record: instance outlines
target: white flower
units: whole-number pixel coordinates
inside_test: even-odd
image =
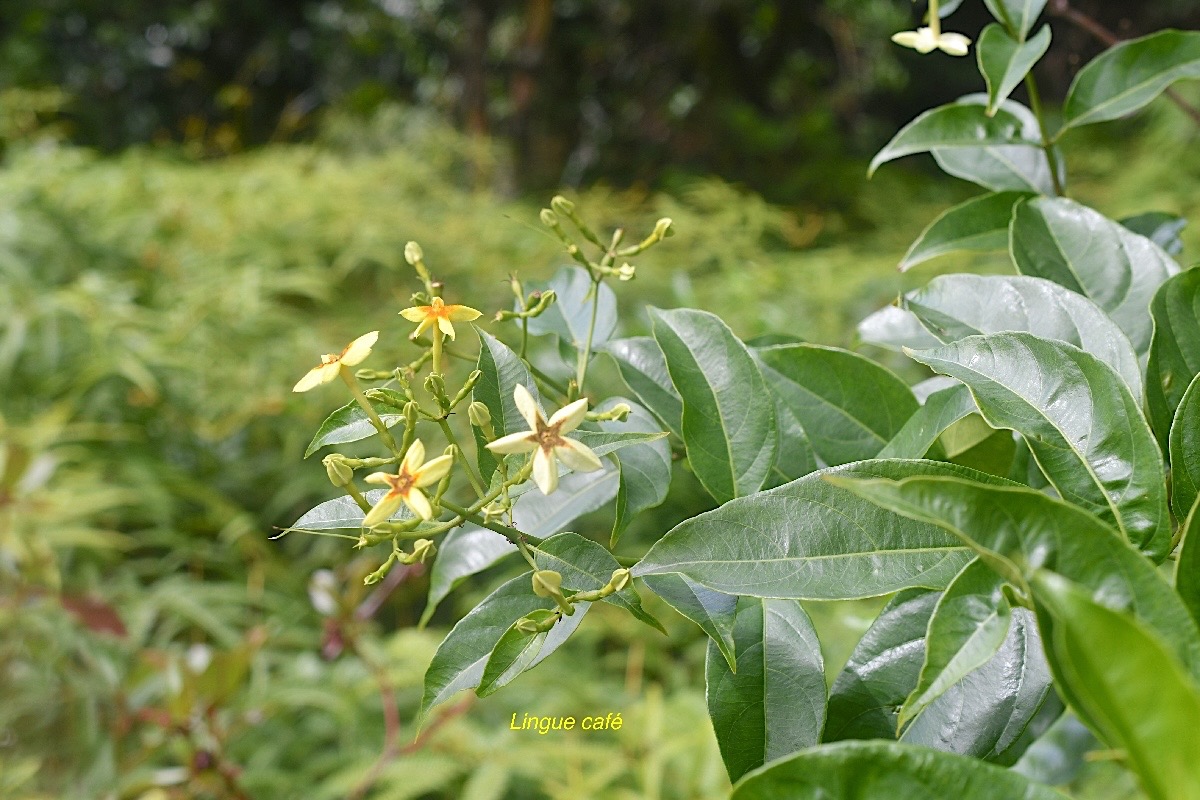
[[[309,371],[293,388],[293,392],[305,392],[311,389],[334,380],[338,377],[342,366],[355,366],[367,358],[379,335],[379,331],[372,331],[354,340],[339,354],[327,354],[323,356],[320,364]]]
[[[892,41],[900,45],[914,49],[923,54],[927,54],[935,49],[939,49],[952,56],[964,56],[968,53],[971,40],[962,34],[949,32],[944,33],[936,32],[930,27],[922,27],[915,31],[905,31],[893,35]]]
[[[498,454],[533,452],[533,479],[544,495],[552,493],[558,486],[558,473],[556,459],[561,459],[564,465],[573,471],[586,472],[602,469],[601,461],[589,447],[563,435],[577,428],[584,419],[587,411],[587,399],[581,399],[567,405],[546,420],[525,385],[517,384],[514,390],[514,400],[521,414],[530,426],[530,430],[506,435],[488,444],[487,449]]]
[[[368,483],[388,485],[389,489],[370,511],[362,522],[363,527],[369,528],[386,521],[397,511],[402,503],[408,506],[414,514],[424,520],[432,519],[432,507],[420,488],[436,482],[446,475],[452,466],[453,456],[444,455],[423,464],[425,449],[419,438],[411,444],[399,466],[398,474],[378,472],[367,476],[364,480]]]

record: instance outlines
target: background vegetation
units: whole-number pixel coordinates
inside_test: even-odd
[[[319,466],[301,460],[321,411],[288,391],[315,356],[373,326],[398,339],[408,328],[395,314],[414,288],[402,245],[415,238],[454,294],[485,310],[505,303],[507,271],[544,279],[559,265],[558,246],[532,224],[548,187],[566,184],[594,220],[641,229],[671,215],[679,234],[639,263],[639,278],[621,297],[628,333],[637,333],[644,303],[715,309],[743,336],[777,330],[828,343],[852,344],[855,321],[928,276],[898,276],[893,267],[928,218],[973,189],[933,180],[917,163],[865,182],[864,154],[918,109],[960,93],[942,58],[917,59],[886,44],[913,16],[908,2],[545,2],[105,3],[3,3],[0,215],[0,697],[0,797],[466,797],[717,798],[728,788],[702,702],[703,635],[661,606],[670,639],[599,610],[561,656],[487,701],[452,703],[416,741],[411,721],[422,673],[444,629],[503,575],[466,586],[418,631],[426,584],[418,568],[367,592],[360,577],[375,566],[330,539],[268,536],[332,492]],[[1195,123],[1167,101],[1135,123],[1109,124],[1071,143],[1073,195],[1115,217],[1158,209],[1200,219]],[[545,737],[506,730],[511,713],[584,713],[622,711],[621,732]],[[677,470],[672,501],[635,525],[621,545],[634,554],[702,500],[691,476]],[[1127,25],[1103,2],[1088,9],[1106,26],[1124,33],[1200,22],[1192,2],[1148,2]],[[877,606],[813,607],[837,668]],[[1073,61],[1098,47],[1083,29],[1054,19],[1056,46],[1041,69],[1049,86],[1065,88]],[[1101,763],[1078,777],[1078,797],[1129,797],[1130,787],[1108,781]],[[1196,226],[1186,232],[1185,264],[1200,245]],[[584,519],[581,533],[606,531],[607,519]],[[982,21],[964,13],[960,28],[973,35]]]

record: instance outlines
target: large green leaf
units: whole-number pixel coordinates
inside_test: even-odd
[[[1049,280],[1023,276],[984,276],[957,274],[937,277],[923,288],[907,294],[903,301],[905,308],[914,313],[929,331],[942,342],[953,342],[971,335],[1016,331],[1025,331],[1047,339],[1054,339],[1078,346],[1114,368],[1126,382],[1135,398],[1142,397],[1142,379],[1138,359],[1128,338],[1110,317],[1085,297]]]
[[[933,591],[910,589],[901,592],[892,598],[857,644],[844,668],[837,676],[830,691],[826,724],[822,740],[828,742],[849,739],[896,739],[899,709],[916,684],[924,657],[926,632],[929,620],[941,595]]]
[[[920,747],[884,742],[843,742],[806,750],[748,774],[735,787],[731,800],[944,800],[949,797],[967,800],[1066,800],[1065,796],[1050,788],[1036,784],[1014,772],[970,758]]]
[[[1029,32],[1042,12],[1046,4],[1046,0],[985,0],[985,4],[997,20],[1003,24],[1016,39],[1024,41]]]
[[[650,309],[654,335],[664,355],[672,381],[683,400],[682,432],[692,470],[718,503],[754,493],[762,487],[773,464],[777,442],[774,405],[762,375],[749,352],[720,319],[711,313],[689,309],[666,310]]]
[[[557,535],[542,542],[533,550],[534,558],[540,569],[557,571],[561,574],[563,590],[583,591],[602,588],[620,566],[613,555],[601,545],[577,534],[568,532]],[[665,632],[660,623],[644,609],[634,588],[630,586],[605,598],[604,602],[623,608],[645,623]]]
[[[610,544],[614,547],[630,521],[643,511],[660,505],[665,501],[673,474],[670,445],[664,439],[655,439],[624,449],[618,457],[620,476],[615,515]],[[623,398],[618,397],[607,400],[599,406],[598,411],[606,411],[620,403],[626,403],[631,410],[625,422],[609,421],[599,423],[605,432],[641,433],[649,434],[660,430],[660,425],[644,407]]]
[[[941,342],[931,335],[913,314],[893,304],[876,311],[861,321],[857,328],[858,336],[862,342],[897,351],[907,348],[916,349],[927,349],[938,346]]]
[[[633,337],[606,342],[603,348],[617,363],[622,379],[637,398],[672,433],[682,439],[682,401],[672,382],[663,354],[655,340],[649,337]]]
[[[962,383],[938,391],[929,396],[924,404],[906,423],[878,455],[879,459],[902,458],[924,458],[940,436],[958,421],[977,411],[975,402],[968,389]]]
[[[765,366],[764,373],[773,393],[804,430],[815,454],[827,465],[837,465],[874,457],[899,430],[918,408],[918,402],[907,385],[886,368],[858,354],[836,348],[800,344],[758,348],[757,354]]]
[[[527,288],[533,290],[553,290],[556,294],[556,301],[540,315],[528,320],[529,332],[536,335],[553,334],[577,351],[584,348],[592,321],[593,301],[596,303],[596,319],[592,337],[593,348],[603,344],[612,336],[617,324],[617,304],[614,292],[606,283],[599,284],[599,297],[593,294],[595,286],[588,272],[580,266],[569,265],[560,268],[547,283],[530,282]]]
[[[320,504],[302,515],[291,527],[295,529],[323,531],[336,530],[360,530],[366,514],[350,496],[344,495]],[[374,489],[363,493],[364,499],[373,506],[386,493],[386,489]],[[390,518],[394,521],[410,519],[413,515],[403,506]]]
[[[944,212],[931,223],[911,246],[899,265],[901,272],[944,254],[963,251],[984,252],[1007,249],[1010,223],[1015,205],[1022,200],[1032,197],[1032,193],[1019,191],[993,192],[973,198]]]
[[[1176,590],[1194,619],[1200,624],[1200,496],[1193,501],[1189,514],[1182,518],[1182,542],[1176,563],[1175,578]]]
[[[1191,508],[1200,490],[1200,375],[1192,381],[1179,406],[1169,438],[1169,446],[1171,463],[1172,501],[1176,518],[1181,521]]]
[[[1152,425],[1165,451],[1173,419],[1187,389],[1200,370],[1200,269],[1190,269],[1170,278],[1157,289],[1150,307],[1154,325],[1148,360],[1146,386],[1147,408]]]
[[[1008,145],[987,143],[956,148],[935,148],[932,153],[939,166],[948,174],[971,182],[996,192],[1007,191],[1031,192],[1037,194],[1052,195],[1056,194],[1050,163],[1042,144],[1040,127],[1036,118],[1028,108],[1010,99],[1000,104],[999,114],[1007,114],[1021,122],[1021,143]],[[986,114],[987,94],[968,94],[956,101],[956,105],[967,108],[974,108],[978,114]],[[1059,165],[1060,183],[1063,179],[1061,157],[1055,157]]]
[[[1023,436],[1039,466],[1062,496],[1118,526],[1133,544],[1159,560],[1165,557],[1170,537],[1162,455],[1129,389],[1111,367],[1072,345],[1024,333],[1014,332],[967,337],[937,350],[912,354],[914,358],[940,373],[960,380],[969,387],[983,416],[992,427],[1014,429]]]
[[[517,384],[523,384],[536,400],[540,397],[535,381],[523,361],[507,345],[483,331],[477,329],[480,345],[477,368],[482,373],[473,390],[473,399],[486,405],[491,415],[491,423],[497,438],[529,428],[515,405],[513,391]],[[473,428],[477,445],[477,461],[485,482],[489,480],[497,466],[497,461],[490,451],[485,449],[486,442],[478,428]]]
[[[824,470],[752,497],[740,499],[680,523],[653,546],[633,570],[635,576],[677,572],[721,593],[774,598],[815,599],[846,599],[884,595],[911,586],[944,587],[971,558],[964,543],[932,524],[913,524],[823,480],[828,476],[901,478],[913,475],[950,475],[990,482],[1006,482],[967,469],[935,461],[870,461]]]
[[[1064,129],[1119,118],[1138,111],[1178,80],[1200,78],[1200,31],[1165,30],[1137,39],[1121,43],[1107,50],[1089,63],[1076,75],[1063,107]]]
[[[470,524],[466,524],[447,533],[438,544],[437,554],[430,571],[427,603],[420,620],[422,626],[427,623],[442,600],[466,579],[487,569],[509,555],[517,552],[517,547],[503,536],[493,531]]]
[[[1077,507],[1023,486],[986,485],[954,477],[921,476],[898,480],[855,480],[835,475],[832,479],[852,492],[898,514],[917,521],[938,525],[972,546],[989,565],[1015,586],[1025,585],[1034,570],[1050,566],[1069,579],[1092,590],[1097,601],[1113,607],[1126,608],[1171,643],[1181,660],[1200,675],[1200,630],[1175,593],[1149,561],[1132,550],[1109,526]]]
[[[1164,212],[1148,212],[1119,220],[1120,224],[1138,234],[1148,238],[1174,258],[1182,252],[1184,244],[1181,234],[1188,224],[1186,219],[1175,214]]]
[[[509,683],[529,668],[540,653],[549,633],[548,631],[540,631],[530,635],[519,630],[515,622],[501,637],[494,647],[487,661],[476,692],[479,697],[487,697]],[[538,622],[548,621],[555,613],[547,609],[538,609],[529,615]]]
[[[880,165],[905,156],[934,150],[947,151],[959,148],[975,149],[984,146],[1025,145],[1033,144],[1024,137],[1022,121],[1008,110],[1002,109],[992,116],[988,116],[984,107],[976,105],[950,104],[926,111],[901,129],[893,138],[873,159],[869,167],[868,176],[873,175]]]
[[[1157,288],[1180,268],[1158,245],[1083,205],[1064,198],[1038,198],[1020,204],[1015,211],[1011,232],[1011,253],[1014,263],[1022,274],[1049,279],[1091,299],[1113,318],[1129,337],[1138,354],[1147,352],[1153,325],[1147,312]]]
[[[680,574],[667,573],[643,576],[646,586],[682,615],[697,624],[710,637],[726,660],[731,669],[736,669],[734,630],[735,616],[738,601],[736,597],[711,590]]]
[[[1033,576],[1032,585],[1050,661],[1057,681],[1065,687],[1077,714],[1111,747],[1122,752],[1124,761],[1138,774],[1144,791],[1154,800],[1196,800],[1200,795],[1197,767],[1200,762],[1200,738],[1196,735],[1200,714],[1200,691],[1161,639],[1131,617],[1095,601],[1090,593],[1053,573],[1042,571]]]
[[[710,715],[726,768],[733,782],[752,769],[818,743],[825,717],[826,686],[820,642],[809,618],[797,601],[745,598],[739,602],[734,630],[737,653],[737,672],[732,671],[715,642],[710,642],[706,663],[707,701]]]
[[[357,401],[352,401],[333,412],[324,420],[305,451],[305,459],[324,446],[358,441],[374,435],[378,432]],[[403,421],[403,402],[390,402],[390,398],[368,398],[386,427],[390,428]]]
[[[1007,33],[1002,25],[992,23],[984,29],[977,43],[976,50],[979,69],[986,82],[988,91],[988,114],[995,113],[999,106],[1021,83],[1049,48],[1051,41],[1051,32],[1048,24],[1033,38],[1023,42],[1016,41]]]

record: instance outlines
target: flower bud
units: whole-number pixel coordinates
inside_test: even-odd
[[[623,263],[616,271],[617,276],[620,281],[627,281],[632,280],[635,276],[636,268],[632,265],[628,263]]]
[[[339,454],[330,454],[323,459],[322,462],[326,469],[330,481],[336,487],[344,487],[352,482],[354,473],[352,468],[347,464],[345,458]]]
[[[515,623],[515,628],[520,632],[527,635],[532,635],[538,633],[540,629],[540,623],[536,620],[524,616]]]
[[[422,249],[418,243],[414,241],[410,241],[405,245],[404,255],[407,263],[414,266],[419,262],[423,261],[423,253]]]
[[[468,417],[472,425],[481,428],[491,425],[491,415],[487,406],[483,402],[475,401],[468,406]]]
[[[404,559],[406,564],[424,563],[436,553],[437,549],[435,544],[432,540],[426,539],[419,539],[414,542],[412,553]]]
[[[548,227],[556,227],[559,225],[557,216],[551,209],[542,209],[539,215],[540,220],[542,224]]]
[[[614,593],[622,591],[629,586],[631,579],[631,574],[629,569],[625,568],[619,568],[613,572],[609,581],[605,588],[610,590]]]
[[[671,218],[664,217],[658,220],[655,226],[653,234],[656,239],[661,240],[674,235],[673,222]]]
[[[551,206],[555,213],[565,216],[572,216],[575,211],[575,203],[560,195],[558,195],[551,199]]]
[[[560,573],[552,570],[538,570],[533,573],[532,578],[532,585],[535,595],[546,598],[561,596],[561,589],[562,577]]]

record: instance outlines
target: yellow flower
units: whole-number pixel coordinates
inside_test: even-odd
[[[588,400],[580,399],[562,408],[546,420],[525,385],[517,384],[514,390],[514,399],[518,409],[530,426],[530,430],[506,435],[488,444],[486,449],[499,454],[534,452],[533,463],[533,479],[544,494],[551,494],[558,486],[558,473],[556,459],[561,459],[564,465],[573,471],[586,472],[602,469],[602,463],[588,446],[562,435],[575,429],[585,418]]]
[[[432,508],[421,488],[437,482],[451,469],[453,456],[444,455],[423,464],[425,448],[419,439],[412,442],[399,467],[398,474],[376,472],[364,478],[367,483],[386,485],[390,488],[363,519],[363,527],[370,528],[391,518],[403,502],[417,516],[424,520],[432,519]]]
[[[906,31],[895,34],[891,40],[900,45],[914,49],[923,54],[927,54],[935,49],[939,49],[952,56],[967,56],[971,40],[962,34],[948,32],[944,33],[936,32],[930,27],[922,27],[915,31]]]
[[[409,307],[399,312],[407,321],[420,323],[411,337],[416,338],[436,324],[440,331],[453,340],[456,335],[452,322],[462,322],[473,321],[482,315],[480,311],[463,305],[447,304],[439,297],[433,297],[430,305]]]
[[[367,358],[379,335],[379,331],[372,331],[354,340],[339,355],[327,354],[322,356],[321,363],[308,372],[293,388],[293,392],[305,392],[315,387],[332,381],[338,377],[342,366],[355,366]]]

